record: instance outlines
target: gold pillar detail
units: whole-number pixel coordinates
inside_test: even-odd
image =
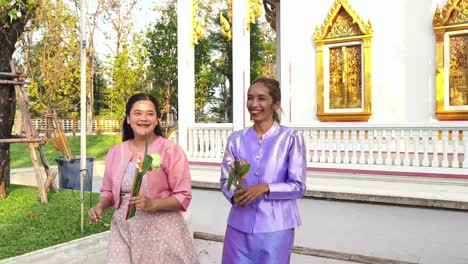
[[[231,27],[232,21],[232,0],[227,0],[227,19],[220,11],[220,23],[221,27],[220,30],[220,34],[225,37],[228,41],[232,41],[232,31]],[[256,23],[256,21],[263,13],[263,0],[249,0],[246,12],[249,14],[246,27],[249,32],[251,23]]]
[[[436,38],[436,115],[439,120],[468,120],[468,0],[448,0],[446,5],[441,9],[437,7],[434,14],[433,21],[433,25]]]
[[[199,20],[198,13],[199,8],[198,5],[198,1],[194,0],[192,0],[192,45],[197,45],[201,39],[205,36],[206,32],[206,25],[204,16],[202,16]]]
[[[220,26],[221,24],[220,30],[220,34],[228,40],[226,41],[231,41],[232,39],[232,30],[231,26],[232,22],[232,0],[227,0],[227,18],[224,17],[222,12],[220,12]]]
[[[367,121],[371,115],[371,40],[373,32],[370,20],[366,24],[350,6],[346,0],[335,0],[333,5],[321,27],[314,30],[314,42],[316,43],[317,57],[317,116],[320,121]]]
[[[248,12],[249,16],[249,20],[247,23],[247,30],[250,30],[250,24],[255,24],[257,19],[263,14],[263,0],[249,0],[248,8],[249,8]]]

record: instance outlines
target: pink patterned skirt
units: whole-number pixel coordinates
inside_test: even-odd
[[[130,193],[121,196],[121,204],[114,214],[111,224],[110,238],[108,247],[107,260],[108,263],[139,263],[188,264],[199,263],[197,255],[194,248],[193,238],[191,238],[187,225],[180,211],[168,211],[152,213],[137,211],[135,216],[129,220],[124,220],[129,203]],[[122,190],[127,189],[127,181],[124,179]]]

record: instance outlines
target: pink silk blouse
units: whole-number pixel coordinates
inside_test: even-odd
[[[146,177],[147,184],[142,184],[140,191],[141,196],[149,192],[151,198],[166,198],[172,196],[176,198],[181,204],[184,211],[188,208],[192,197],[191,188],[191,180],[188,162],[184,152],[178,145],[162,137],[158,137],[153,143],[148,146],[148,154],[160,154],[161,168],[157,170],[148,171],[144,177]],[[128,164],[132,159],[132,153],[129,147],[129,140],[110,148],[105,160],[105,169],[103,181],[100,191],[100,197],[105,197],[111,200],[116,210],[120,205],[120,193],[123,177]],[[149,190],[145,189],[147,185]]]

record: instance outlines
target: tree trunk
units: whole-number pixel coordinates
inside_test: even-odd
[[[12,85],[0,85],[0,139],[9,138],[11,137],[11,133],[14,121],[15,111],[15,94],[14,89]],[[5,198],[6,196],[6,187],[8,187],[10,180],[10,148],[9,144],[0,144],[0,199]],[[0,60],[0,72],[9,72],[10,70],[8,58],[2,57]],[[3,46],[3,42],[1,45],[0,46]]]
[[[0,30],[0,72],[11,72],[10,61],[15,50],[15,44],[25,29],[25,26],[29,19],[33,16],[33,12],[37,5],[28,7],[31,9],[25,11],[22,17],[13,20],[6,26],[1,25]],[[11,85],[0,85],[0,138],[2,139],[11,137],[12,128],[14,123],[16,99],[14,87]],[[0,199],[6,197],[6,188],[9,184],[10,178],[10,148],[9,144],[0,144]],[[7,18],[0,21],[8,21],[11,19]],[[1,18],[7,14],[0,14]]]

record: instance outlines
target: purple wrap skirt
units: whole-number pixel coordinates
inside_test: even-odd
[[[222,264],[289,264],[294,241],[294,229],[290,229],[264,233],[244,233],[228,225],[226,231],[223,249]]]

